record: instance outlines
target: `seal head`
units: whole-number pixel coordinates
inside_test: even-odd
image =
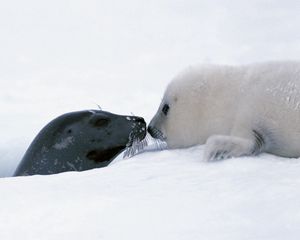
[[[123,116],[99,110],[89,110],[67,113],[55,119],[45,126],[36,137],[31,144],[14,174],[15,176],[41,174],[51,174],[69,171],[80,171],[107,166],[113,159],[127,147],[132,145],[134,141],[142,140],[146,134],[146,124],[143,118],[132,116]]]

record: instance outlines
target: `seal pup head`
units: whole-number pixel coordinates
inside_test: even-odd
[[[98,110],[89,110],[67,113],[53,120],[43,128],[33,141],[25,154],[14,175],[18,176],[22,175],[49,174],[71,171],[80,171],[107,166],[113,159],[127,147],[132,145],[134,142],[142,140],[146,134],[146,124],[143,118],[134,116],[124,116]]]
[[[192,146],[199,142],[199,135],[201,122],[199,120],[201,117],[201,110],[206,107],[202,102],[203,98],[205,98],[204,90],[206,86],[205,79],[198,72],[190,71],[185,71],[179,75],[174,80],[170,82],[165,91],[163,98],[157,111],[148,126],[148,131],[153,138],[166,142],[168,148],[179,148]],[[203,78],[200,82],[199,79]]]

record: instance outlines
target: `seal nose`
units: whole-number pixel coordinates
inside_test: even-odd
[[[140,117],[136,117],[135,116],[134,121],[138,123],[146,124],[145,120],[143,119],[145,118]]]
[[[146,135],[146,123],[144,119],[145,118],[139,117],[134,117],[129,120],[132,122],[131,128],[131,138],[132,136],[134,141],[136,139],[140,140],[144,139]]]
[[[146,123],[144,119],[145,118],[139,117],[136,117],[132,118],[133,122],[139,126],[145,128],[146,130]]]

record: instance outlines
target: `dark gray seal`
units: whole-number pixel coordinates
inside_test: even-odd
[[[69,171],[82,171],[95,168],[105,167],[120,153],[127,147],[131,146],[134,142],[142,140],[146,134],[146,124],[143,118],[134,116],[122,116],[99,110],[89,110],[83,111],[73,112],[62,115],[52,121],[43,128],[30,145],[13,176],[21,176],[38,174],[43,175],[59,173]]]

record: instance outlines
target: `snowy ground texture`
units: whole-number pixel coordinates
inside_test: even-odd
[[[77,0],[29,1],[14,0],[0,2],[0,84],[1,133],[0,146],[0,239],[119,239],[161,239],[166,240],[231,239],[300,239],[300,159],[286,159],[265,154],[258,157],[240,158],[213,163],[202,162],[203,145],[188,149],[156,152],[147,152],[125,160],[118,158],[110,167],[78,173],[66,173],[50,176],[10,177],[33,138],[43,126],[56,116],[71,111],[96,108],[98,104],[105,110],[123,114],[143,115],[148,122],[156,111],[165,87],[172,77],[188,65],[206,62],[236,64],[267,60],[300,59],[300,6],[298,1],[236,0],[228,1],[190,0],[180,1],[162,0],[145,1]]]

